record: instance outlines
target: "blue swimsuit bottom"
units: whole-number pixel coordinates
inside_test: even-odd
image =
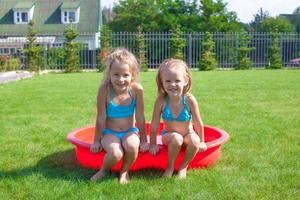
[[[103,135],[106,135],[111,134],[119,138],[120,139],[121,139],[127,135],[128,133],[132,132],[137,134],[139,133],[139,129],[135,127],[132,127],[125,131],[115,131],[110,129],[106,129],[106,128],[102,130]]]

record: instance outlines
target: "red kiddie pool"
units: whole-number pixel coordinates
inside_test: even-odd
[[[98,153],[94,153],[90,152],[89,148],[93,142],[94,132],[95,126],[87,126],[75,130],[69,133],[67,137],[68,141],[75,145],[76,156],[79,163],[83,166],[88,168],[99,169],[101,167],[105,153],[104,151]],[[221,155],[221,145],[225,143],[229,139],[229,135],[223,130],[210,126],[205,125],[204,129],[205,133],[205,142],[207,146],[207,150],[204,152],[198,152],[194,158],[189,165],[188,169],[195,168],[205,168],[214,163]],[[150,168],[162,169],[166,169],[167,165],[167,146],[163,145],[161,141],[161,135],[157,135],[157,143],[161,147],[159,152],[156,156],[152,156],[149,152],[143,153],[139,152],[138,158],[137,159],[131,168],[132,171],[136,170]],[[179,154],[175,162],[175,170],[178,170],[179,166],[183,160],[184,156],[184,148],[179,153]],[[122,164],[122,159],[111,169],[114,171],[120,171]],[[149,136],[150,130],[150,124],[146,122],[146,131]],[[159,134],[163,128],[163,123],[160,123]]]

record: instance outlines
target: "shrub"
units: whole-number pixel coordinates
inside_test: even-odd
[[[70,72],[76,72],[80,71],[80,58],[78,52],[79,46],[78,44],[74,42],[75,38],[79,35],[79,33],[71,27],[66,27],[66,28],[64,31],[65,43],[64,41],[65,61],[65,72],[69,73]]]
[[[171,49],[171,57],[174,58],[183,60],[184,56],[183,53],[183,49],[185,46],[185,39],[183,37],[183,32],[181,31],[179,26],[178,26],[171,30],[171,37],[170,41]]]
[[[203,42],[202,43],[203,49],[203,53],[199,62],[199,70],[213,70],[218,67],[217,59],[216,61],[214,50],[215,44],[210,33],[208,32],[205,33],[205,38]]]
[[[252,62],[250,58],[249,57],[249,52],[253,50],[255,48],[252,48],[248,47],[250,43],[250,39],[248,35],[245,33],[241,33],[239,39],[238,38],[239,45],[238,43],[239,47],[237,49],[237,64],[233,67],[236,69],[250,69],[252,66]]]
[[[36,32],[34,28],[34,22],[32,21],[29,22],[27,37],[27,42],[26,47],[24,50],[26,57],[26,62],[29,71],[33,71],[38,73],[40,69],[42,62],[43,58],[42,53],[42,48],[37,45],[36,42]]]
[[[282,68],[282,64],[280,51],[279,44],[279,34],[277,33],[272,33],[273,39],[273,43],[271,47],[270,46],[269,61],[269,66],[267,66],[267,69],[278,69]]]
[[[143,35],[141,27],[139,25],[138,30],[138,31],[136,35],[136,41],[137,45],[138,55],[139,60],[141,69],[143,71],[147,71],[148,69],[148,64],[146,56],[146,48],[144,35]]]
[[[100,39],[101,47],[99,54],[99,62],[100,66],[99,67],[99,71],[102,72],[105,68],[105,62],[106,58],[109,54],[111,50],[110,42],[111,36],[111,31],[108,26],[104,25],[105,26],[102,26]]]

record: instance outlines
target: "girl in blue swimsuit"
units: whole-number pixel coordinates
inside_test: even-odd
[[[155,103],[153,113],[151,125],[150,143],[150,147],[149,151],[152,155],[156,155],[158,153],[159,149],[156,143],[156,136],[158,131],[161,115],[164,122],[164,129],[162,133],[162,143],[168,146],[168,166],[164,173],[164,176],[173,176],[175,160],[183,144],[186,146],[185,155],[184,159],[179,168],[178,173],[178,178],[185,178],[188,165],[198,151],[205,151],[207,148],[204,139],[204,127],[200,115],[197,101],[192,94],[188,93],[191,86],[191,76],[189,72],[187,64],[181,60],[175,59],[167,59],[159,67],[156,79],[158,90],[158,96]]]
[[[97,115],[94,140],[90,150],[95,153],[104,149],[106,153],[100,170],[95,175],[91,177],[91,181],[95,181],[104,177],[107,173],[117,162],[123,158],[123,163],[120,172],[119,183],[124,184],[129,183],[129,176],[128,171],[136,159],[137,158],[139,146],[141,151],[147,151],[148,149],[147,140],[145,132],[144,101],[143,103],[143,90],[140,84],[135,81],[139,72],[138,67],[138,63],[133,54],[124,49],[117,49],[109,55],[107,59],[103,82],[99,89],[97,99]],[[137,127],[134,126],[136,121]]]

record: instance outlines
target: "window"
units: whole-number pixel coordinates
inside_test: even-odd
[[[69,12],[69,22],[76,22],[76,17],[75,12]]]
[[[16,12],[16,22],[19,23],[28,23],[29,22],[28,17],[28,12]]]
[[[77,23],[76,17],[76,13],[73,11],[64,11],[64,16],[63,14],[64,18],[63,16],[64,20],[64,23]]]
[[[52,46],[54,48],[62,48],[63,47],[63,43],[53,43]]]

